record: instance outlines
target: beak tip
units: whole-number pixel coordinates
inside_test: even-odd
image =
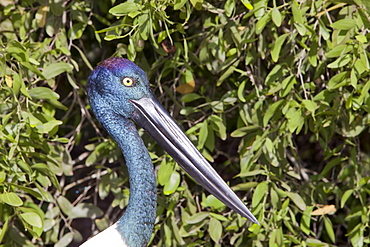
[[[260,225],[259,221],[252,215],[248,215],[248,217],[246,217],[247,219],[258,225]]]

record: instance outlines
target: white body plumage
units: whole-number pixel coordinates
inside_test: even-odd
[[[128,247],[116,228],[117,228],[117,224],[116,223],[114,224],[98,234],[81,245],[79,246],[82,247],[101,247],[105,246],[114,247]]]

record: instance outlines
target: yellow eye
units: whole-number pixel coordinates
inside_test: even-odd
[[[134,84],[134,82],[132,78],[126,77],[124,78],[123,78],[122,82],[124,86],[129,87],[133,86]]]

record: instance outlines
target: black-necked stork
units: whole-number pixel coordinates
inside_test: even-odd
[[[80,246],[87,247],[98,246],[121,247],[125,246],[132,247],[141,247],[146,246],[151,236],[156,216],[156,184],[154,171],[151,159],[145,146],[137,131],[132,119],[148,132],[178,163],[186,172],[218,199],[235,211],[258,225],[258,222],[243,203],[223,180],[183,133],[173,119],[150,91],[148,79],[144,71],[131,61],[123,58],[114,57],[105,60],[92,71],[87,83],[87,93],[92,110],[98,120],[122,150],[129,173],[130,191],[129,203],[125,213],[116,223],[86,242]]]

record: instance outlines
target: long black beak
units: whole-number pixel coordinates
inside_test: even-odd
[[[152,96],[148,97],[144,97],[138,100],[131,100],[136,109],[132,116],[135,121],[151,135],[154,140],[161,145],[164,150],[170,154],[185,171],[212,194],[226,205],[241,215],[253,222],[259,224],[257,220],[244,204],[218,174],[200,153],[178,126],[173,119],[160,103]]]

